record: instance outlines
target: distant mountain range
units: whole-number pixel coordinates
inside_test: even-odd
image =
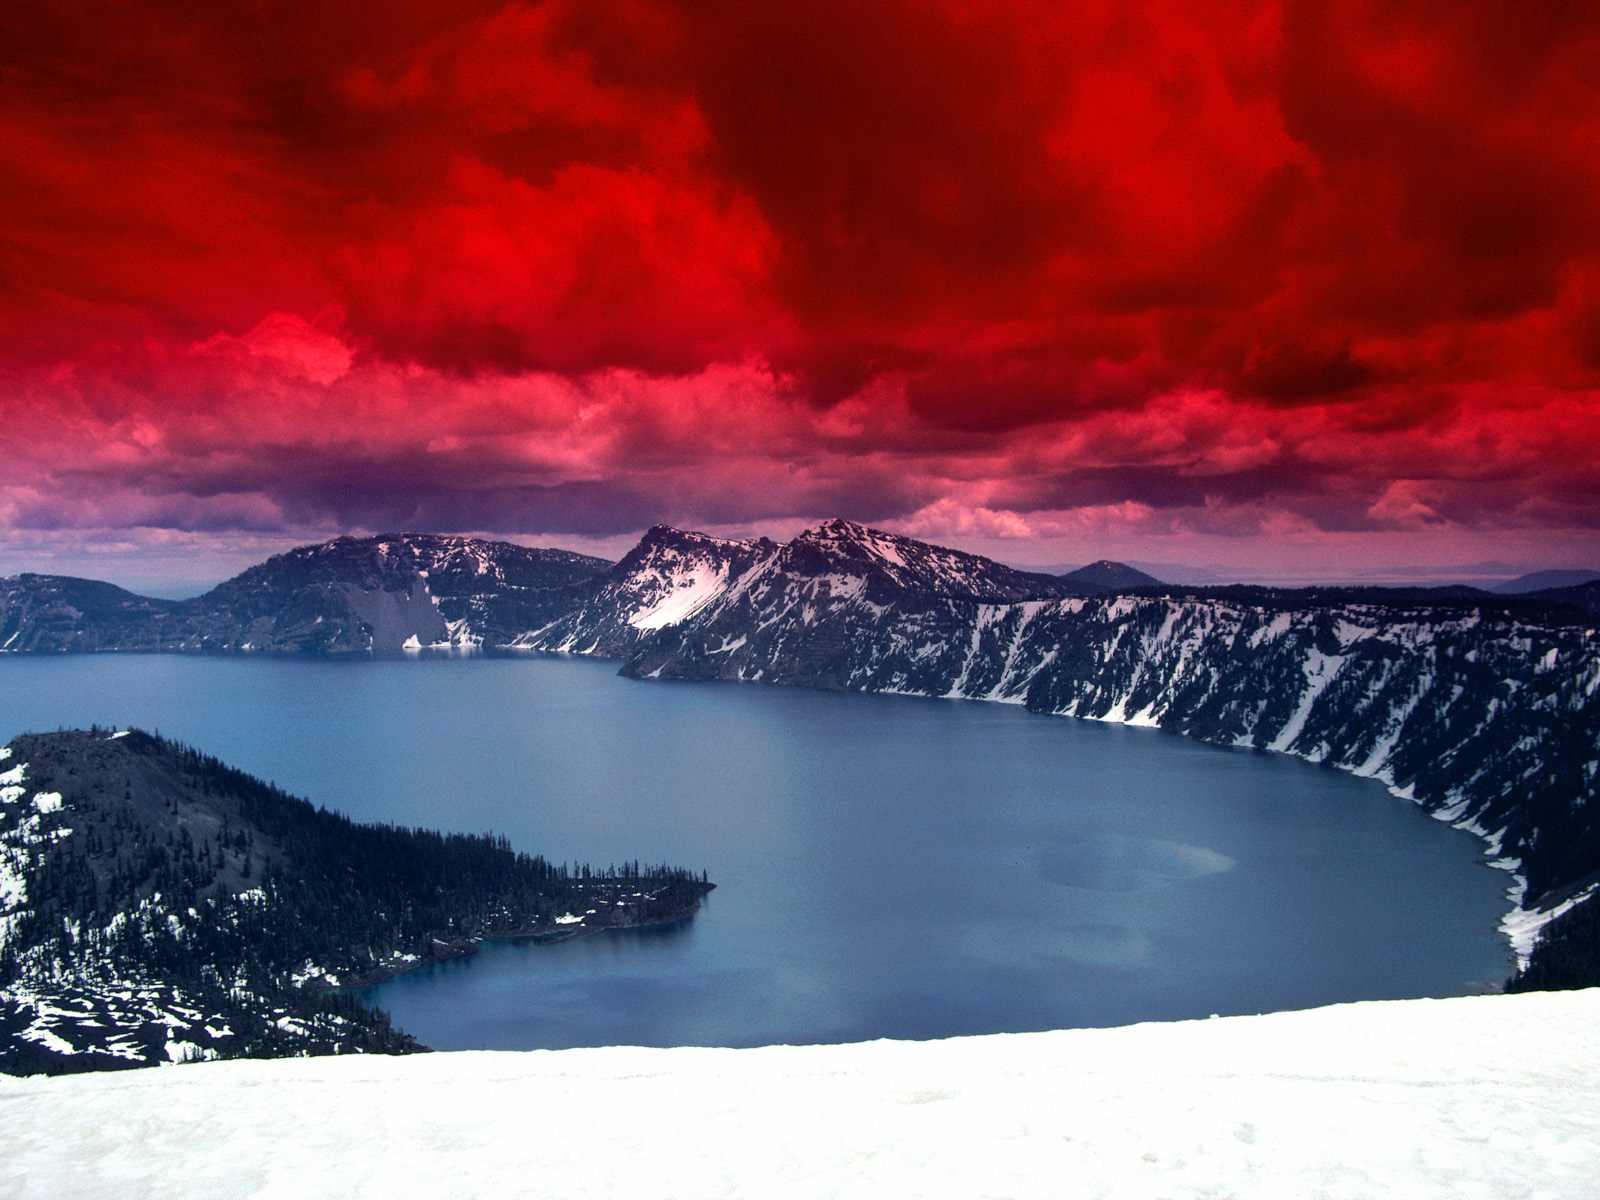
[[[1566,570],[1556,569],[1529,573],[1496,585],[1491,590],[1499,594],[1516,595],[1575,589],[1600,580],[1600,571],[1590,570]]]
[[[784,548],[768,540],[736,542],[658,525],[619,563],[558,549],[537,549],[500,541],[412,533],[340,538],[278,554],[191,600],[143,597],[107,583],[66,576],[26,574],[0,579],[0,652],[58,652],[62,651],[345,652],[447,646],[507,646],[549,642],[559,629],[585,629],[584,649],[617,644],[620,631],[605,632],[605,612],[626,612],[629,631],[648,630],[674,623],[693,611],[695,600],[757,560],[787,551],[795,555],[833,526],[859,528],[835,521],[801,535]],[[1093,595],[1158,584],[1157,579],[1119,563],[1101,561],[1058,577],[1022,571],[979,557],[896,537],[916,566],[883,565],[919,588],[953,588],[993,599]],[[650,592],[650,573],[674,579],[671,594]],[[692,580],[680,574],[696,562],[705,566]]]
[[[1434,568],[1396,566],[1383,573],[1355,573],[1340,581],[1262,575],[1261,570],[1235,566],[1194,567],[1186,564],[1133,561],[1126,565],[1146,575],[1151,582],[1191,586],[1220,586],[1242,584],[1287,588],[1302,587],[1466,587],[1503,595],[1519,595],[1572,587],[1600,579],[1600,569],[1551,569],[1519,574],[1508,564],[1489,562]],[[1063,566],[1037,566],[1020,568],[1055,575],[1068,575],[1079,569]]]
[[[279,554],[193,599],[179,601],[145,598],[106,583],[61,576],[25,574],[0,580],[0,651],[81,651],[114,650],[342,652],[444,644],[503,644],[566,613],[587,598],[608,561],[562,550],[532,549],[509,543],[420,533],[362,538],[345,537]]]
[[[1600,885],[1600,633],[1600,582],[1499,595],[1472,588],[1296,588],[1172,586],[1120,563],[1099,563],[1062,575],[1033,572],[835,519],[784,542],[729,540],[657,525],[619,563],[502,543],[412,534],[337,540],[275,557],[190,602],[155,601],[92,582],[31,574],[0,581],[0,649],[15,651],[123,650],[368,652],[431,647],[505,647],[615,657],[627,676],[750,680],[810,687],[997,700],[1051,713],[1161,727],[1218,744],[1280,751],[1381,780],[1435,815],[1483,836],[1500,866],[1517,873],[1513,892],[1523,911],[1508,928],[1525,954],[1537,924]]]
[[[142,596],[101,581],[31,573],[0,579],[0,653],[122,650],[220,652],[368,652],[430,647],[560,646],[576,652],[616,654],[646,633],[692,617],[724,584],[771,557],[777,570],[807,570],[807,562],[834,555],[845,572],[873,563],[890,588],[995,601],[1101,596],[1155,590],[1172,595],[1222,594],[1245,587],[1260,595],[1365,597],[1379,603],[1422,598],[1511,596],[1594,609],[1600,572],[1546,571],[1503,583],[1489,593],[1473,588],[1281,588],[1170,584],[1126,563],[1103,560],[1058,574],[1017,568],[839,520],[805,531],[783,547],[767,539],[736,541],[657,525],[618,563],[583,554],[482,539],[411,533],[335,539],[278,554],[195,598],[176,601]]]

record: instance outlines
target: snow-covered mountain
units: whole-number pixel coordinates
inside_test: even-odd
[[[847,601],[882,614],[900,612],[930,597],[1004,600],[1069,594],[1070,588],[1052,577],[1020,571],[975,555],[937,547],[836,519],[806,531],[782,546],[770,541],[736,542],[660,527],[651,530],[637,548],[614,567],[598,591],[579,611],[517,640],[522,647],[627,657],[671,637],[670,631],[703,627],[714,614],[717,625],[734,631],[728,640],[761,641],[763,631],[744,627],[749,614],[794,603],[812,612]]]
[[[413,533],[361,538],[344,537],[277,555],[190,601],[151,600],[96,581],[27,574],[0,580],[0,651],[123,650],[295,651],[331,652],[400,649],[407,646],[500,644],[581,604],[607,561],[562,550],[536,549],[504,542]]]
[[[737,1050],[620,1048],[214,1063],[111,1075],[0,1081],[0,1191],[17,1200],[213,1199],[222,1196],[476,1198],[717,1197],[1094,1197],[1098,1200],[1459,1200],[1463,1197],[1593,1200],[1600,1159],[1600,991],[1353,1004],[1264,1016],[933,1041]]]
[[[624,658],[654,631],[688,620],[778,549],[770,540],[736,541],[659,525],[649,530],[633,550],[609,570],[578,606],[541,628],[529,628],[511,641],[517,647]]]
[[[504,542],[413,533],[342,539],[292,550],[250,569],[194,601],[197,606],[222,609],[244,624],[243,640],[251,646],[278,645],[316,637],[304,624],[305,617],[333,619],[340,625],[339,648],[399,649],[403,646],[499,644],[567,609],[586,595],[593,579],[610,565],[604,560],[557,549],[531,548]],[[300,617],[300,624],[283,630],[281,623],[290,612]],[[255,640],[259,622],[271,622],[264,642]]]

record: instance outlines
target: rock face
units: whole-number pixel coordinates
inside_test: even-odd
[[[94,730],[22,736],[0,750],[0,1072],[60,1073],[206,1058],[264,1057],[356,1051],[405,1052],[421,1048],[383,1015],[331,987],[372,982],[424,963],[472,953],[478,938],[495,936],[565,937],[587,929],[680,920],[692,914],[711,885],[702,877],[671,868],[626,868],[616,875],[562,866],[512,851],[503,839],[355,824],[194,751],[143,733]]]
[[[397,650],[407,646],[505,644],[524,631],[541,626],[584,601],[609,562],[565,551],[529,548],[503,542],[420,534],[338,539],[277,555],[190,601],[150,600],[100,582],[27,574],[0,581],[0,651],[145,650],[323,652]]]
[[[623,658],[658,630],[686,622],[779,549],[771,540],[735,541],[659,525],[649,530],[637,546],[604,576],[578,607],[542,627],[530,627],[512,642],[519,647]]]

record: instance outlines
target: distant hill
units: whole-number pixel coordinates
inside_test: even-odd
[[[1529,573],[1493,586],[1490,590],[1502,595],[1518,595],[1532,593],[1546,593],[1552,590],[1577,587],[1600,579],[1600,570],[1551,569]]]
[[[504,839],[359,824],[310,804],[194,750],[144,733],[91,730],[20,736],[0,751],[0,1069],[13,1074],[79,1072],[203,1058],[271,1057],[356,1051],[402,1053],[423,1048],[380,1013],[332,987],[372,983],[419,965],[473,953],[479,938],[497,936],[564,937],[588,928],[647,924],[688,917],[711,886],[703,877],[668,868],[570,869],[512,850]]]
[[[1109,592],[1122,591],[1151,586],[1158,586],[1163,582],[1153,576],[1126,564],[1111,560],[1100,560],[1058,576],[1066,583],[1076,585],[1083,585]]]

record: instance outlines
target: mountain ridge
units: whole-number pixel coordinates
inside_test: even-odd
[[[1066,581],[836,518],[784,542],[738,541],[657,525],[616,565],[576,556],[541,561],[547,587],[511,591],[507,603],[473,587],[491,572],[459,546],[452,552],[473,566],[440,601],[419,568],[387,575],[332,543],[305,549],[313,564],[343,563],[347,574],[308,593],[319,602],[336,592],[349,616],[340,648],[370,648],[411,628],[406,644],[555,651],[615,658],[630,677],[737,680],[1018,703],[1036,712],[1154,726],[1216,744],[1284,752],[1379,780],[1430,813],[1482,837],[1495,864],[1513,874],[1506,933],[1525,960],[1539,926],[1600,887],[1600,754],[1600,635],[1596,631],[1594,584],[1524,596],[1498,596],[1470,588],[1309,588],[1148,586],[1086,595]],[[52,628],[56,648],[115,648],[118,632],[173,621],[173,604],[122,595],[87,646],[74,646],[70,621]],[[0,580],[0,646],[12,646],[26,629]],[[422,638],[413,615],[432,607],[447,636]]]
[[[156,600],[94,581],[29,573],[0,579],[0,652],[48,652],[101,650],[337,653],[401,649],[407,646],[503,644],[520,632],[545,623],[581,602],[609,561],[564,550],[540,549],[482,539],[412,533],[337,538],[277,554],[188,601]]]

